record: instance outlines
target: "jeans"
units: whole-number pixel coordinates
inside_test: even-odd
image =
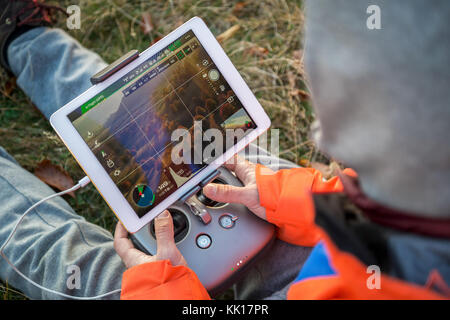
[[[50,289],[76,296],[95,296],[121,288],[121,280],[125,267],[113,247],[113,238],[111,233],[77,215],[64,199],[57,197],[42,204],[26,217],[5,250],[5,254],[20,271],[36,282]],[[60,107],[90,87],[89,77],[105,67],[106,63],[96,54],[84,48],[75,40],[61,30],[41,27],[30,30],[14,40],[8,48],[8,58],[11,68],[16,76],[18,84],[47,118]],[[277,240],[270,255],[262,259],[236,286],[236,298],[285,298],[285,291],[309,253],[309,249],[295,246]],[[23,212],[34,203],[54,192],[51,188],[21,167],[4,149],[0,147],[0,238],[0,244],[4,243],[14,224]],[[23,279],[0,256],[0,278],[33,299],[60,299],[60,296],[43,291]],[[73,272],[72,266],[78,266],[80,271],[80,288],[70,288],[67,284]],[[280,160],[281,165],[288,167],[294,165],[284,160]],[[119,293],[104,298],[119,299]]]

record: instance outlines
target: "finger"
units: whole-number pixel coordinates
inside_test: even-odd
[[[240,156],[236,154],[235,155],[225,162],[224,165],[229,170],[234,172],[238,163],[243,161],[243,158]]]
[[[128,232],[125,228],[120,221],[116,224],[116,226],[114,236],[116,238],[127,238],[128,236]]]
[[[130,249],[134,248],[134,247],[131,241],[128,237],[128,232],[123,226],[120,222],[118,222],[115,229],[114,238],[114,247],[119,256],[123,259],[125,256],[127,251]]]
[[[218,184],[210,183],[203,188],[204,195],[211,199],[219,202],[230,203],[240,203],[245,204],[246,192],[247,190],[243,187],[235,187],[237,186]]]
[[[157,243],[157,249],[160,250],[160,248],[169,247],[175,245],[174,236],[173,223],[172,218],[168,210],[164,210],[155,220],[155,232]]]
[[[231,171],[235,173],[238,179],[239,179],[246,185],[252,178],[250,175],[254,173],[255,169],[255,164],[251,163],[241,156],[235,155],[235,156],[226,162],[224,166]]]

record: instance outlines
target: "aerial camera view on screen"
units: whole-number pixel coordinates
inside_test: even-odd
[[[193,142],[199,123],[203,132],[211,128],[219,129],[225,141],[225,132],[231,129],[239,129],[245,134],[256,127],[254,123],[210,57],[200,43],[193,32],[189,31],[78,108],[68,116],[77,130],[139,217],[141,217],[172,193],[212,160],[204,158],[202,153],[200,162],[193,161],[172,161],[172,150],[179,142],[171,140],[172,132],[177,129],[187,129]],[[192,159],[198,151],[192,143]],[[220,154],[213,154],[216,159],[225,149],[225,142]],[[205,146],[202,141],[201,152]]]

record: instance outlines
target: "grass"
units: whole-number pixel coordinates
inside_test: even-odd
[[[260,0],[242,2],[221,0],[210,1],[196,0],[127,1],[123,0],[59,1],[63,7],[77,3],[81,9],[81,30],[67,30],[64,18],[57,26],[64,29],[84,46],[100,54],[106,62],[111,62],[132,49],[142,50],[193,16],[201,16],[216,36],[237,25],[239,29],[221,44],[272,120],[272,128],[280,129],[280,156],[298,163],[323,158],[308,138],[307,133],[314,116],[305,86],[302,59],[303,12],[301,0]],[[0,98],[0,143],[25,169],[32,171],[41,160],[48,159],[61,166],[76,180],[83,176],[83,172],[47,122],[21,90],[12,86],[6,74],[2,73],[0,77],[0,88],[3,94]],[[97,191],[91,185],[76,193],[76,199],[66,198],[74,210],[88,220],[112,231],[115,222],[114,216]],[[1,299],[22,299],[23,295],[6,285],[0,284]],[[141,15],[145,12],[150,12],[154,27],[150,33],[144,34],[140,26]]]

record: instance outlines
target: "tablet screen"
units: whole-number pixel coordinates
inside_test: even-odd
[[[165,48],[128,73],[68,115],[72,123],[139,217],[143,216],[155,206],[174,192],[194,175],[255,128],[255,124],[193,32],[189,31]]]

